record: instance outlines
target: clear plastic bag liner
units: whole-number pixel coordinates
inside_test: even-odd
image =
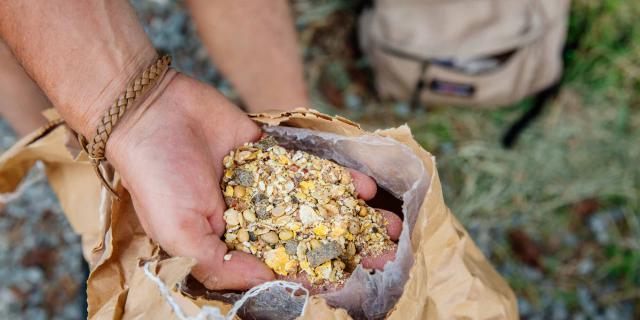
[[[410,235],[429,186],[430,177],[421,160],[407,147],[391,138],[377,135],[345,136],[299,128],[275,126],[265,126],[263,131],[275,137],[283,147],[305,151],[323,158],[332,160],[343,166],[355,169],[374,178],[378,185],[403,201],[403,229],[399,239],[396,259],[387,263],[382,271],[371,272],[359,266],[354,271],[341,290],[321,295],[331,306],[345,308],[353,318],[374,319],[383,318],[399,299],[413,263]],[[305,298],[301,296],[293,296],[286,289],[274,287],[247,301],[238,314],[245,319],[294,319],[299,315]],[[207,297],[232,303],[241,297],[237,294],[211,294]]]

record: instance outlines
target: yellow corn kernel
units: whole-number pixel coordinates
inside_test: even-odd
[[[285,265],[285,271],[288,273],[295,273],[297,270],[298,264],[297,260],[289,260]]]
[[[287,224],[287,229],[294,232],[300,230],[301,228],[301,223],[297,222],[291,222]]]
[[[278,162],[283,165],[288,165],[289,163],[289,159],[284,155],[280,155],[278,158]]]
[[[229,197],[233,197],[234,193],[234,189],[233,186],[228,185],[225,189],[224,196]]]
[[[316,249],[320,247],[321,245],[321,244],[317,239],[313,239],[309,241],[309,243],[311,247],[311,249]]]
[[[301,261],[300,262],[300,268],[306,272],[309,275],[313,277],[315,274],[313,270],[310,266],[309,262],[305,260]]]
[[[241,198],[245,195],[246,191],[245,187],[239,185],[234,187],[234,193],[235,197],[240,198]]]
[[[344,236],[344,238],[350,241],[353,241],[355,239],[354,235],[350,233],[346,233]]]
[[[329,279],[331,274],[332,269],[332,265],[331,261],[327,261],[314,269],[315,272],[320,278],[325,279]]]
[[[230,168],[233,164],[233,153],[232,151],[231,155],[228,155],[224,157],[223,161],[225,168]]]
[[[280,246],[275,249],[265,252],[264,256],[265,258],[265,263],[278,274],[286,276],[288,274],[286,266],[290,260],[283,246]]]
[[[311,181],[303,181],[299,183],[302,190],[306,193],[308,193],[308,191],[316,189],[315,188],[315,183]]]
[[[329,228],[325,225],[322,225],[322,224],[313,228],[313,230],[314,234],[321,237],[325,237],[329,232]]]
[[[333,228],[331,233],[332,237],[337,238],[345,234],[346,231],[347,230],[339,226]]]
[[[225,172],[225,177],[227,178],[231,178],[233,175],[233,170],[229,169],[228,168]]]

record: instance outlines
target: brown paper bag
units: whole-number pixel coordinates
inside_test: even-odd
[[[113,201],[107,191],[102,189],[85,155],[81,152],[69,130],[54,112],[49,112],[50,125],[24,138],[0,157],[0,193],[13,191],[36,160],[44,162],[49,181],[74,229],[82,236],[84,255],[91,267],[88,288],[89,318],[94,319],[208,319],[226,315],[233,305],[224,302],[197,297],[183,293],[180,286],[195,262],[190,258],[166,256],[146,235],[139,223],[128,193],[119,186],[121,201]],[[444,203],[434,157],[419,146],[407,126],[370,133],[363,130],[356,124],[344,118],[327,116],[315,110],[299,110],[278,114],[260,114],[252,117],[257,123],[267,126],[280,126],[310,129],[322,133],[351,137],[370,137],[386,139],[410,151],[428,174],[430,180],[426,189],[421,191],[409,241],[412,261],[401,296],[385,317],[389,319],[514,319],[518,317],[515,296],[507,284],[488,263],[467,233]],[[322,297],[314,296],[308,300],[301,319],[351,319],[344,309],[330,307]]]

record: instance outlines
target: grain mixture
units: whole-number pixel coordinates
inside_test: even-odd
[[[386,233],[386,222],[380,212],[366,205],[363,200],[357,198],[349,171],[335,163],[301,151],[288,150],[278,145],[273,137],[267,136],[257,142],[246,144],[233,151],[224,158],[225,173],[222,182],[222,188],[228,208],[223,215],[226,225],[225,242],[229,248],[251,253],[263,261],[279,275],[295,275],[304,271],[312,284],[343,283],[364,255],[375,255],[395,246]]]

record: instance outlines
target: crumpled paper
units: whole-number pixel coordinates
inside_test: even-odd
[[[342,146],[328,145],[312,150],[345,165],[356,168],[375,177],[381,186],[403,200],[404,226],[398,259],[385,267],[385,271],[370,275],[364,271],[356,272],[342,292],[321,296],[313,296],[306,302],[301,319],[351,319],[346,309],[334,307],[340,305],[348,308],[352,316],[395,319],[442,319],[461,318],[484,319],[514,319],[518,317],[515,296],[507,284],[488,263],[467,233],[444,203],[434,158],[417,144],[407,126],[367,133],[356,124],[344,118],[327,116],[316,111],[299,109],[291,112],[253,115],[253,120],[267,127],[267,131],[280,130],[279,136],[296,144],[294,129],[269,129],[273,126],[302,128],[314,131],[316,136],[328,135],[349,137]],[[91,274],[88,280],[89,318],[94,319],[132,319],[136,318],[201,319],[224,317],[238,296],[212,301],[213,293],[197,295],[183,292],[190,287],[185,279],[194,263],[190,258],[166,256],[155,243],[147,237],[140,225],[126,190],[118,186],[122,201],[114,201],[101,187],[87,159],[64,124],[58,121],[50,127],[27,136],[0,157],[0,192],[9,192],[15,189],[24,175],[37,159],[45,164],[48,178],[74,228],[83,238],[84,255],[91,265]],[[358,139],[387,143],[405,151],[403,155],[364,148]],[[247,301],[239,315],[247,317],[261,308],[250,308],[260,300],[260,295]],[[294,299],[300,299],[299,292],[292,296],[293,289],[278,288],[265,291]],[[376,158],[381,162],[398,163],[394,166],[379,166],[371,162]],[[49,119],[59,119],[55,113],[48,112]],[[339,294],[346,294],[351,298],[347,301]],[[407,175],[411,180],[395,179]],[[298,314],[289,314],[288,318],[295,318]],[[164,295],[159,285],[164,284]],[[273,314],[282,313],[277,308]],[[356,283],[350,290],[349,283]]]

